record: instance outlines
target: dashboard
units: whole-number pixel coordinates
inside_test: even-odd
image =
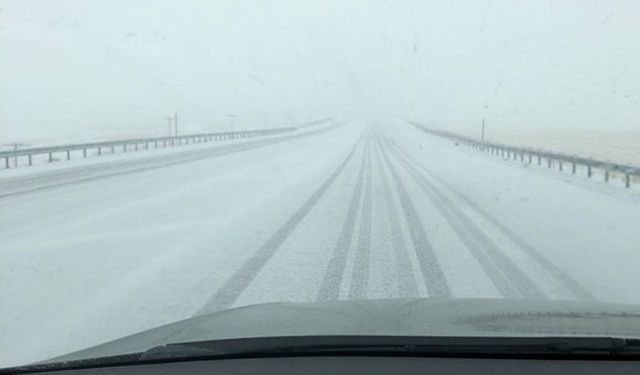
[[[611,375],[640,373],[640,361],[594,360],[483,359],[479,358],[449,358],[346,356],[313,356],[311,357],[293,357],[230,359],[225,359],[109,367],[43,372],[39,374],[72,375],[102,375],[106,374],[125,375],[142,374],[149,375],[172,374],[279,374],[343,374],[347,375],[364,374],[471,374],[477,375],[488,374],[496,375],[503,374],[515,374],[519,375],[540,374],[550,375],[557,374],[604,374]]]

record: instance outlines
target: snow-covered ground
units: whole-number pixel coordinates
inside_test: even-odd
[[[630,131],[615,130],[607,131],[558,131],[541,130],[533,131],[509,131],[503,130],[490,137],[494,140],[503,143],[550,150],[572,155],[576,155],[631,165],[640,166],[640,130]]]
[[[485,137],[487,141],[509,145],[550,151],[624,164],[640,166],[640,130],[569,130],[547,129],[488,129]],[[452,131],[476,138],[480,138],[480,129],[470,129],[466,127],[455,127],[450,130]]]
[[[112,160],[94,158],[0,174],[0,365],[7,366],[52,357],[191,316],[243,305],[279,301],[318,301],[334,299],[412,297],[496,297],[640,303],[639,233],[640,193],[636,187],[628,189],[501,160],[423,133],[402,122],[379,128],[358,119],[344,126],[261,139],[202,145],[117,156]]]

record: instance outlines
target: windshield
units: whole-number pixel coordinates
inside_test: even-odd
[[[637,0],[599,1],[363,1],[260,1],[0,0],[0,368],[42,361],[197,316],[197,326],[184,322],[172,342],[258,336],[343,334],[490,335],[611,335],[637,338],[640,297],[640,4]],[[234,308],[273,302],[294,304],[246,312]],[[375,301],[400,299],[407,310],[383,308]],[[148,349],[147,337],[128,348]],[[113,355],[126,349],[118,344],[110,349]]]

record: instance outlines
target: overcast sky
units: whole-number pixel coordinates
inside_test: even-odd
[[[484,116],[493,128],[597,129],[640,130],[640,1],[548,0],[423,1],[339,0],[310,1],[292,0],[165,1],[157,0],[0,0],[0,141],[57,138],[80,134],[87,135],[131,129],[153,132],[167,129],[165,117],[177,110],[186,131],[228,130],[230,114],[237,115],[239,127],[278,126],[328,116],[360,115],[382,122],[411,118],[442,127],[458,127],[478,123]]]

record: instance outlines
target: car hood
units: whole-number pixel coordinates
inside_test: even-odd
[[[52,362],[93,358],[140,352],[157,346],[175,343],[241,338],[292,336],[362,335],[397,336],[507,336],[517,337],[554,336],[599,336],[633,338],[640,338],[640,307],[633,305],[532,300],[478,299],[392,299],[382,300],[336,301],[321,303],[272,303],[242,307],[199,316],[163,326],[47,361]]]

